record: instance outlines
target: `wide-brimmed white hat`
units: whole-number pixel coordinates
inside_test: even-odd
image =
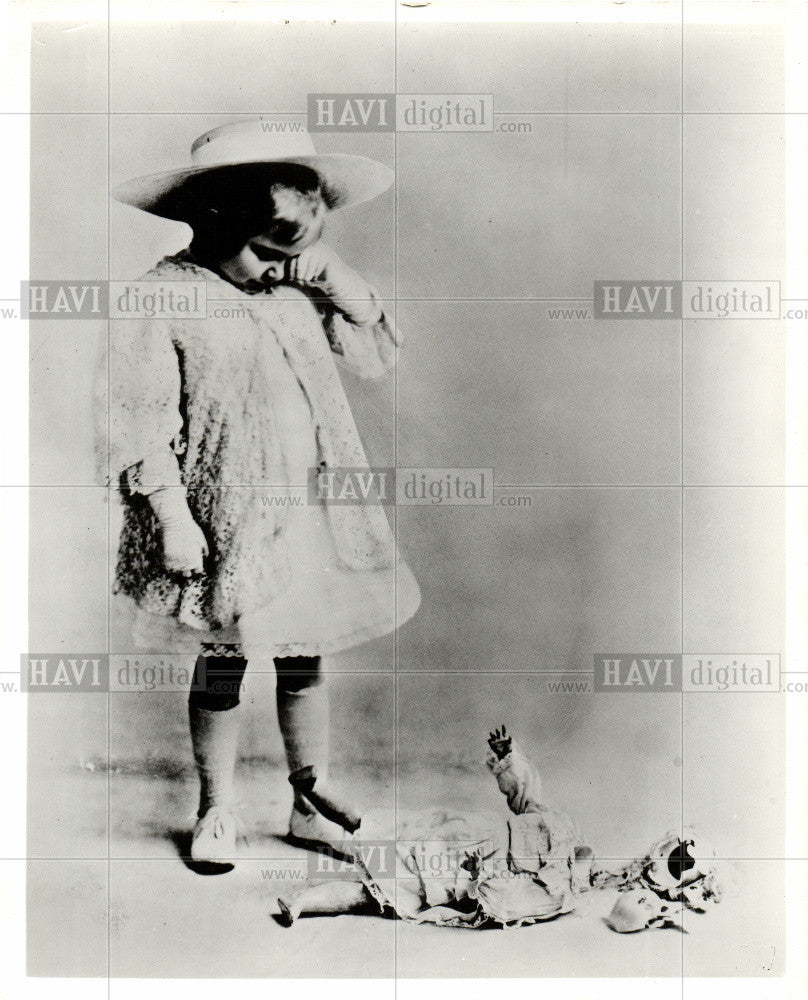
[[[191,148],[191,166],[140,177],[126,182],[115,188],[112,193],[116,200],[167,218],[182,219],[182,212],[171,197],[189,178],[241,165],[297,164],[310,168],[319,176],[325,200],[332,209],[371,200],[386,190],[393,184],[394,173],[388,166],[367,157],[348,154],[317,154],[308,130],[292,131],[290,126],[280,132],[277,123],[269,123],[261,119],[237,121],[220,126],[197,138]]]

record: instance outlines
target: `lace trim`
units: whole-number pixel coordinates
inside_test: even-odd
[[[228,643],[202,642],[202,656],[236,658],[243,658],[243,650],[240,643]]]

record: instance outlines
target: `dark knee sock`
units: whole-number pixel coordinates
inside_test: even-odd
[[[226,711],[234,708],[240,704],[240,690],[247,665],[246,659],[237,655],[208,655],[204,654],[197,657],[189,698],[189,706],[210,711]]]

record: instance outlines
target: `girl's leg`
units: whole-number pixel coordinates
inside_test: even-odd
[[[352,882],[339,880],[327,882],[307,888],[291,899],[278,898],[278,903],[285,922],[290,926],[300,915],[335,915],[362,911],[372,902],[372,897],[361,881]]]
[[[301,839],[320,840],[338,847],[343,838],[342,831],[322,822],[315,812],[315,806],[329,819],[339,822],[344,829],[356,829],[352,812],[335,801],[328,788],[328,746],[329,720],[327,687],[320,657],[286,657],[275,659],[277,678],[277,704],[279,724],[285,747],[291,782],[294,788],[294,804],[291,833]],[[317,836],[317,828],[327,836]]]
[[[274,660],[277,676],[276,696],[279,724],[285,748],[290,774],[308,766],[314,766],[324,775],[328,768],[329,720],[328,697],[321,657],[280,657]]]
[[[277,677],[276,695],[278,719],[290,774],[306,766],[316,765],[323,774],[327,773],[329,754],[329,719],[328,696],[320,657],[285,657],[274,659]],[[299,791],[294,791],[294,810],[305,816],[314,813],[312,808]]]
[[[226,862],[232,860],[235,849],[236,823],[233,814],[233,782],[240,718],[239,693],[247,663],[240,655],[202,655],[197,660],[189,698],[189,720],[194,755],[200,779],[200,799],[197,822],[191,845],[192,860],[203,862]]]

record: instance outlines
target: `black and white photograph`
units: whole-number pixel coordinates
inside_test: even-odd
[[[806,642],[808,283],[804,186],[808,129],[803,2],[589,2],[77,3],[8,4],[9,84],[3,116],[9,226],[3,241],[2,657],[0,683],[4,831],[0,875],[3,997],[256,996],[276,988],[292,996],[483,995],[796,998],[806,987]]]

